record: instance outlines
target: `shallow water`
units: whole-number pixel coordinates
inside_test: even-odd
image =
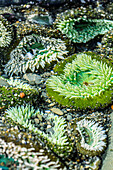
[[[75,1],[55,1],[51,0],[45,1],[36,1],[20,0],[8,1],[0,0],[0,79],[0,164],[0,168],[5,169],[47,169],[74,169],[81,170],[90,169],[97,170],[102,168],[103,161],[106,157],[108,146],[110,142],[108,134],[112,123],[110,117],[113,110],[113,85],[112,81],[113,73],[113,57],[111,56],[112,48],[112,31],[113,27],[112,18],[112,10],[109,15],[107,7],[105,9],[105,3],[111,9],[112,3],[108,4],[106,1],[100,2],[95,1],[93,2],[81,1],[78,3]],[[96,25],[99,22],[94,20],[95,18],[109,24],[104,28],[100,24],[97,29]],[[68,23],[64,31],[60,30],[71,18],[73,23],[76,19],[75,25]],[[61,21],[66,21],[57,29],[58,25]],[[72,40],[74,36],[79,40]],[[108,44],[104,41],[108,38]],[[77,56],[82,58],[77,60]],[[73,66],[73,60],[76,60]],[[88,28],[92,28],[91,32]]]

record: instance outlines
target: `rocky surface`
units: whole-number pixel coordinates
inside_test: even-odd
[[[103,162],[103,166],[102,166],[101,170],[113,170],[113,111],[111,114],[111,118],[112,122],[110,131],[109,132],[110,143],[108,147],[105,159]]]

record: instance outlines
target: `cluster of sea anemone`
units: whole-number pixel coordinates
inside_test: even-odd
[[[48,168],[46,169],[52,169],[50,170],[57,168],[61,167],[60,166],[58,163],[58,160],[57,162],[53,161],[51,161],[49,157],[44,155],[43,150],[40,149],[39,152],[34,152],[35,149],[34,148],[30,148],[22,147],[18,145],[16,145],[12,142],[6,142],[2,139],[0,139],[0,153],[4,155],[4,160],[8,159],[8,157],[11,161],[15,161],[15,166],[19,169],[44,169]],[[3,167],[1,168],[5,168],[7,167]]]
[[[34,124],[32,124],[31,119],[33,117],[34,117],[39,114],[43,115],[43,111],[42,113],[39,109],[35,111],[33,107],[30,107],[30,105],[26,105],[24,108],[24,106],[20,106],[12,107],[6,110],[7,117],[13,120],[15,123],[20,125],[24,127],[24,128],[28,128],[30,132],[31,131],[35,133],[36,134],[40,136],[38,137],[44,138],[41,140],[46,140],[48,144],[47,144],[50,148],[52,150],[60,156],[66,156],[72,151],[72,147],[70,142],[69,141],[68,137],[66,135],[66,126],[67,126],[64,118],[58,117],[59,116],[52,114],[54,113],[49,114],[47,118],[48,121],[52,120],[52,124],[54,124],[53,129],[53,134],[52,132],[48,134],[47,132],[47,134],[43,131],[39,130],[41,129],[36,128]]]
[[[4,82],[0,86],[0,111],[5,113],[5,123],[8,123],[8,127],[18,127],[15,131],[19,129],[23,130],[30,138],[28,143],[25,141],[29,140],[23,135],[21,139],[25,139],[24,144],[28,144],[25,148],[18,146],[13,143],[8,143],[0,139],[0,149],[1,153],[5,152],[5,156],[11,157],[20,164],[18,168],[52,169],[57,168],[61,166],[53,161],[52,163],[42,152],[40,148],[37,154],[37,147],[30,149],[26,148],[30,145],[35,147],[37,143],[36,140],[44,147],[45,153],[50,151],[65,165],[69,167],[72,161],[76,161],[74,169],[79,168],[78,163],[81,159],[80,167],[83,163],[85,169],[98,169],[100,164],[100,160],[99,156],[103,153],[107,146],[107,132],[103,126],[102,114],[97,111],[111,104],[113,97],[113,68],[110,56],[112,52],[112,42],[113,16],[98,8],[94,9],[90,5],[89,8],[81,7],[75,9],[63,10],[59,10],[58,14],[53,16],[46,9],[29,3],[29,4],[19,8],[15,8],[18,12],[18,14],[14,16],[19,21],[10,23],[1,14],[0,19],[0,49],[4,49],[10,47],[14,35],[16,37],[14,44],[8,52],[10,58],[4,69],[5,74],[12,77],[8,79],[0,77]],[[78,46],[82,43],[82,45],[87,47],[87,42],[99,35],[103,35],[106,34],[103,38],[101,43],[97,43],[101,47],[95,52],[98,52],[105,48],[106,54],[97,55],[96,53],[90,52],[85,52],[75,53]],[[34,87],[22,81],[18,76],[22,77],[24,73],[29,73],[29,72],[41,74],[40,76],[42,79],[40,87],[39,84]],[[93,114],[94,108],[96,111],[90,118],[80,115],[85,112]],[[55,106],[59,107],[56,112],[50,108]],[[47,100],[41,98],[43,92]],[[19,14],[23,11],[23,15],[19,19]],[[50,5],[54,1],[48,0]],[[96,118],[96,113],[101,121]],[[0,136],[5,136],[3,131]],[[73,54],[67,58],[68,54]],[[9,17],[13,15],[8,13]],[[68,1],[62,0],[63,3]],[[13,27],[15,31],[13,35]],[[38,92],[38,88],[42,89]],[[29,141],[34,138],[34,141]],[[110,51],[108,54],[109,48],[110,46]],[[16,157],[15,153],[19,155]],[[8,135],[9,139],[11,134]],[[105,58],[109,58],[109,61]],[[108,39],[106,40],[106,35]]]

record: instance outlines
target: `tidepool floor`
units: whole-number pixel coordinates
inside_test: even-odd
[[[103,161],[103,165],[101,169],[102,170],[113,170],[113,111],[111,114],[111,120],[112,122],[111,127],[109,132],[110,142],[110,143],[107,150],[105,160]]]

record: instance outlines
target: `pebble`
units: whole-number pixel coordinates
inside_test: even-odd
[[[47,94],[44,92],[42,92],[41,97],[47,98]]]
[[[36,74],[31,73],[27,73],[23,75],[23,78],[28,81],[30,82],[28,83],[32,85],[36,84],[39,85],[37,84],[41,84],[41,76]]]
[[[72,120],[72,116],[71,115],[67,115],[67,120],[70,120],[68,121]]]
[[[45,110],[45,113],[50,113],[50,110]]]
[[[56,114],[61,116],[62,115],[64,114],[60,109],[56,108],[52,108],[50,109],[53,113],[57,113]]]
[[[36,118],[34,120],[36,124],[39,124],[39,120],[40,119]]]
[[[47,129],[52,127],[51,126],[51,125],[47,125]]]
[[[49,103],[48,107],[51,107],[55,105],[55,102],[54,102],[50,104]]]
[[[9,85],[6,80],[5,80],[1,78],[0,79],[0,85],[3,86],[8,86]]]

